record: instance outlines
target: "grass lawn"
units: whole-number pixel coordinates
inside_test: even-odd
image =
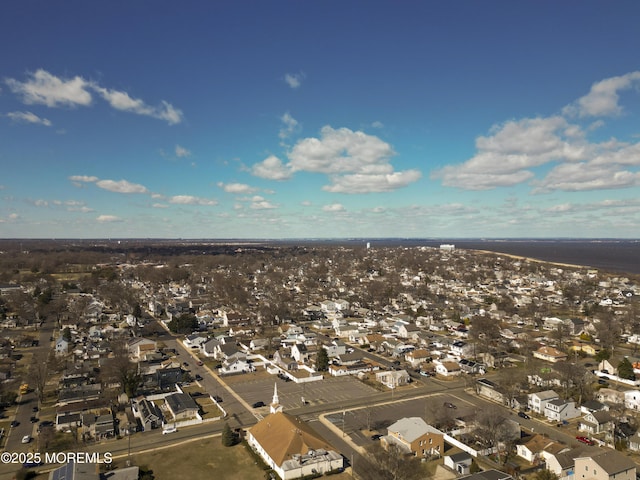
[[[222,447],[220,436],[193,441],[148,453],[132,455],[132,464],[140,467],[145,470],[152,470],[155,480],[173,480],[177,478],[182,478],[192,480],[209,480],[213,478],[217,480],[265,480],[267,475],[241,443],[232,447]],[[328,477],[334,480],[352,480],[351,476],[345,473]],[[123,467],[125,463],[125,458],[116,458],[113,463],[118,467]]]
[[[191,480],[208,480],[212,478],[236,480],[265,480],[265,472],[260,466],[255,464],[253,459],[241,444],[231,447],[225,447],[221,445],[220,436],[186,443],[148,453],[132,455],[132,464],[147,470],[152,470],[156,480],[172,480],[178,478],[183,478]],[[120,458],[114,461],[118,466],[124,466],[124,459]]]

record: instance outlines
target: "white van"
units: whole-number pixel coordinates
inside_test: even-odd
[[[164,428],[162,434],[168,434],[172,433],[177,432],[177,428],[174,426],[172,427],[170,427]]]

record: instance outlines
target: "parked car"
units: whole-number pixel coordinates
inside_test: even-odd
[[[37,417],[33,416],[30,417],[30,422],[33,423],[37,423],[39,419]]]
[[[420,375],[426,377],[431,377],[431,373],[429,372],[424,371],[420,371]]]
[[[518,411],[518,416],[524,419],[530,419],[530,416],[524,412],[520,411],[519,413]]]
[[[264,407],[265,405],[265,403],[261,401],[257,401],[259,402],[255,402],[252,406],[252,408],[257,408]]]
[[[447,408],[453,409],[457,409],[457,406],[452,403],[448,402],[444,402],[444,406]]]
[[[12,422],[11,420],[10,427],[16,427],[21,423],[15,420],[13,420]]]
[[[164,429],[163,429],[162,433],[163,435],[177,432],[177,428],[175,427],[169,427]]]
[[[31,436],[29,435],[25,435],[22,439],[22,441],[20,441],[24,444],[27,444],[31,442]]]
[[[587,445],[593,446],[595,443],[594,441],[586,437],[582,436],[576,436],[576,440]]]
[[[194,378],[195,378],[196,381],[202,381],[203,379],[201,375],[197,374],[196,374]]]
[[[373,441],[379,440],[383,435],[379,434],[375,434],[373,435],[369,438]]]

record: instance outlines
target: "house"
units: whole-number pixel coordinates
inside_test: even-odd
[[[640,410],[640,391],[636,390],[629,390],[624,392],[624,402],[625,408],[636,411]]]
[[[56,414],[56,418],[55,429],[58,431],[63,431],[67,432],[77,428],[81,427],[82,423],[82,417],[80,413],[64,412],[60,413],[60,412]]]
[[[473,457],[469,453],[465,452],[460,452],[455,454],[444,456],[444,466],[452,470],[459,475],[467,475],[470,473],[470,469],[473,462]]]
[[[188,348],[199,349],[201,345],[208,341],[208,336],[201,334],[192,334],[186,336],[183,341],[184,346]]]
[[[354,364],[344,365],[340,365],[330,364],[328,368],[329,375],[335,376],[356,375],[360,373],[364,373],[379,370],[379,366],[366,362],[358,362]]]
[[[215,339],[216,338],[211,338],[205,342],[200,345],[200,349],[201,353],[207,357],[212,358],[216,356],[216,353],[220,344],[219,340]]]
[[[406,417],[399,420],[387,428],[388,434],[381,438],[382,446],[386,448],[390,445],[396,445],[402,452],[420,457],[439,456],[444,452],[444,433],[427,424],[421,417]]]
[[[115,427],[113,414],[96,415],[91,413],[82,415],[83,433],[88,435],[90,439],[100,440],[108,438],[113,438],[115,435]]]
[[[273,363],[283,369],[290,371],[294,371],[298,370],[298,363],[291,355],[291,348],[281,348],[273,354]]]
[[[169,411],[173,417],[173,421],[187,419],[200,418],[199,413],[200,408],[193,398],[188,393],[176,393],[165,396],[165,404]]]
[[[467,359],[463,359],[458,362],[461,370],[463,373],[472,374],[480,374],[485,375],[486,371],[484,364]]]
[[[136,360],[144,358],[147,354],[156,352],[157,348],[157,343],[153,340],[141,337],[137,337],[129,341],[128,346],[128,351],[131,358]]]
[[[246,360],[246,356],[242,352],[238,352],[238,353],[228,358],[223,361],[220,370],[220,374],[222,375],[238,373],[245,373],[255,371],[253,364]]]
[[[575,406],[575,401],[569,400],[558,399],[548,400],[545,405],[544,414],[549,421],[561,422],[580,417],[581,413],[580,409]]]
[[[62,336],[57,339],[57,340],[55,344],[55,355],[61,356],[62,355],[66,355],[69,351],[70,346],[70,342],[63,337]]]
[[[309,351],[304,343],[296,343],[291,346],[291,357],[299,363],[303,364],[308,362],[309,358]]]
[[[453,356],[462,358],[472,356],[475,345],[467,343],[461,340],[453,342],[450,346],[450,351]]]
[[[534,393],[528,395],[528,407],[536,413],[541,414],[545,413],[546,402],[559,398],[559,395],[552,390],[545,391]]]
[[[495,383],[485,378],[481,378],[476,380],[475,384],[476,392],[479,395],[499,403],[504,404],[508,403],[508,399],[506,395],[502,389]]]
[[[604,450],[600,452],[575,458],[575,467],[574,480],[581,480],[586,479],[599,480],[636,480],[636,464],[628,457],[614,450]]]
[[[516,445],[517,456],[522,458],[535,465],[544,461],[543,453],[567,451],[569,449],[543,435],[536,434],[529,437],[524,441]]]
[[[338,341],[333,340],[329,345],[325,345],[321,346],[327,351],[328,358],[333,358],[345,354],[347,349],[346,345],[343,341],[337,340]]]
[[[426,349],[420,348],[418,349],[412,350],[406,353],[404,357],[407,362],[414,368],[419,366],[423,363],[431,361],[431,355]]]
[[[541,452],[541,456],[544,460],[546,469],[556,474],[559,478],[563,479],[576,478],[573,477],[575,466],[575,459],[580,456],[584,455],[586,449],[583,447],[578,447],[580,448],[567,449],[566,448],[559,451],[546,451]]]
[[[599,401],[595,400],[588,400],[583,402],[579,409],[585,414],[601,411],[609,411],[609,406]]]
[[[599,401],[609,405],[621,404],[625,403],[625,393],[620,391],[609,388],[601,388],[596,394],[596,399]]]
[[[435,366],[435,372],[440,375],[447,377],[459,376],[462,372],[460,365],[456,362],[452,361],[445,361],[443,362],[434,362]]]
[[[247,441],[249,445],[282,480],[292,479],[314,474],[321,474],[340,469],[344,467],[344,458],[307,423],[282,411],[269,414],[248,430],[247,435]]]
[[[397,333],[399,337],[405,339],[409,338],[413,338],[417,333],[421,331],[419,327],[414,324],[407,324],[403,323],[398,326]]]
[[[391,389],[397,388],[398,386],[407,385],[410,381],[410,377],[406,370],[392,370],[390,371],[382,371],[376,372],[376,380]]]
[[[67,480],[137,480],[140,475],[139,467],[135,466],[120,468],[112,470],[107,473],[99,473],[99,464],[92,462],[71,461],[61,466],[51,470],[47,478],[58,480],[62,479]]]
[[[139,420],[142,430],[146,431],[160,427],[163,420],[163,416],[159,407],[154,403],[142,397],[132,400],[132,410],[134,417]]]
[[[637,433],[628,438],[627,446],[629,450],[636,453],[640,452],[640,434]]]
[[[591,344],[580,341],[572,341],[569,347],[570,352],[581,352],[587,355],[591,356],[595,356],[599,351],[597,347]]]
[[[542,360],[554,363],[567,360],[568,356],[567,354],[562,352],[555,348],[547,346],[544,346],[533,352],[533,357],[538,358]]]
[[[612,434],[614,429],[614,419],[608,411],[597,411],[595,412],[591,412],[583,416],[578,423],[578,430],[584,432],[594,435],[602,433],[608,434]]]

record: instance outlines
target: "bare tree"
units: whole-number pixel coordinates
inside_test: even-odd
[[[380,443],[376,443],[368,448],[364,457],[364,461],[359,464],[357,470],[357,477],[363,480],[416,480],[424,478],[425,474],[422,469],[422,465],[419,459],[411,454],[407,455],[397,446],[393,444],[388,445],[386,449],[381,446]]]
[[[116,339],[111,343],[112,352],[112,356],[103,370],[104,378],[107,382],[119,384],[121,392],[126,393],[130,399],[133,397],[141,383],[141,376],[138,370],[138,365],[131,361],[129,357],[128,345],[125,339]]]

